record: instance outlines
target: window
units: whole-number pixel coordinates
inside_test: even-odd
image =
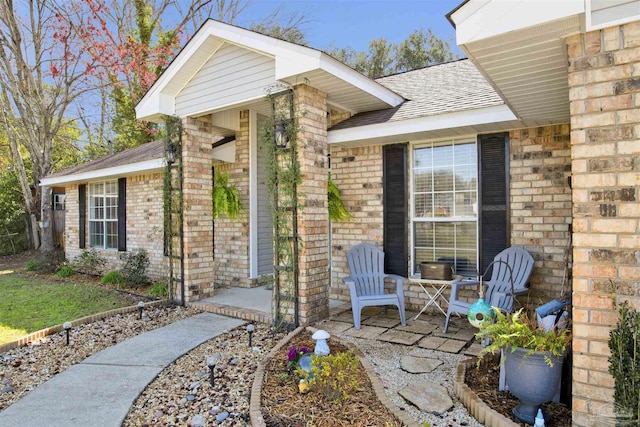
[[[63,193],[54,193],[53,196],[53,209],[57,211],[63,211],[65,208],[65,199],[66,195]]]
[[[422,261],[445,261],[453,263],[456,273],[468,277],[475,277],[477,261],[477,225],[478,221],[477,160],[476,142],[448,142],[417,146],[413,151],[412,174],[412,190],[413,212],[412,218],[414,253],[414,272]]]
[[[118,184],[116,180],[102,183],[93,183],[89,185],[89,246],[93,248],[110,249],[118,249]]]

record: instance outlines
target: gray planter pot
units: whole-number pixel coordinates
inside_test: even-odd
[[[543,353],[537,353],[527,356],[528,349],[518,348],[515,352],[505,351],[505,368],[506,382],[512,394],[520,400],[520,404],[512,410],[514,416],[524,423],[534,424],[537,412],[541,404],[551,401],[556,393],[560,384],[564,357],[558,357],[548,354],[553,362],[553,368],[546,364]]]

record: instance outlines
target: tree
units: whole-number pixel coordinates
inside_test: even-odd
[[[94,66],[91,61],[73,54],[74,29],[63,24],[61,16],[50,9],[46,0],[30,0],[14,5],[13,0],[0,0],[0,123],[2,130],[8,137],[13,169],[17,178],[26,214],[29,218],[31,247],[40,247],[45,253],[53,250],[51,227],[44,227],[40,236],[38,221],[45,225],[51,224],[51,189],[39,186],[40,179],[52,172],[53,162],[54,142],[68,124],[65,116],[73,102],[88,91],[85,80]]]
[[[433,34],[431,30],[418,29],[414,31],[402,42],[398,45],[389,42],[385,39],[381,38],[370,41],[367,52],[357,51],[351,47],[340,48],[330,45],[326,51],[329,55],[371,78],[376,78],[395,73],[409,71],[420,68],[457,59],[457,55],[452,53],[449,42],[443,40]]]

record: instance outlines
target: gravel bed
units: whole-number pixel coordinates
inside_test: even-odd
[[[249,414],[250,391],[258,364],[280,340],[284,338],[289,331],[273,332],[268,325],[257,323],[252,338],[252,347],[249,347],[246,325],[226,332],[194,349],[163,370],[158,376],[145,390],[134,404],[122,426],[174,426],[201,425],[240,426],[250,425]],[[222,356],[215,369],[214,387],[210,383],[210,371],[206,363],[206,357],[215,354]]]
[[[53,376],[74,364],[97,352],[141,333],[155,329],[199,313],[197,310],[174,306],[145,307],[142,320],[138,320],[138,312],[116,315],[109,318],[73,328],[70,332],[70,345],[66,346],[66,333],[62,332],[44,337],[28,345],[0,353],[0,411],[4,409]]]
[[[463,426],[478,427],[483,426],[469,414],[465,406],[458,400],[453,392],[453,383],[458,362],[469,357],[459,354],[453,354],[368,339],[355,338],[344,335],[339,335],[340,339],[352,343],[358,347],[371,363],[383,386],[387,395],[394,404],[406,412],[418,424],[426,422],[433,426]],[[425,382],[439,384],[447,389],[454,403],[454,407],[443,416],[421,411],[401,397],[398,392],[410,384],[410,383]],[[400,367],[400,358],[408,354],[414,350],[421,356],[441,360],[443,364],[430,373],[415,374],[404,371]]]

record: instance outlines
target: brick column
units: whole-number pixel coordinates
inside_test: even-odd
[[[212,273],[213,261],[212,199],[212,179],[211,175],[212,157],[212,137],[209,120],[207,116],[198,118],[187,118],[183,121],[184,131],[182,143],[183,178],[183,198],[184,260],[185,300],[189,302],[213,295],[214,286]]]
[[[328,220],[327,193],[328,172],[327,157],[327,111],[326,94],[305,84],[294,87],[294,104],[297,122],[301,129],[298,141],[298,158],[301,166],[302,182],[299,191],[303,196],[303,205],[298,214],[298,232],[302,243],[299,254],[299,319],[301,324],[309,324],[327,317],[329,313],[328,287],[329,283],[328,270]]]
[[[573,424],[579,426],[598,425],[597,417],[611,413],[612,409],[614,380],[608,373],[608,334],[617,321],[616,303],[628,299],[636,309],[640,309],[637,284],[640,277],[638,219],[640,215],[638,200],[640,145],[640,24],[636,22],[570,37],[565,40],[569,59],[569,78],[571,109],[571,127],[574,218],[573,317],[574,327],[573,352]]]

